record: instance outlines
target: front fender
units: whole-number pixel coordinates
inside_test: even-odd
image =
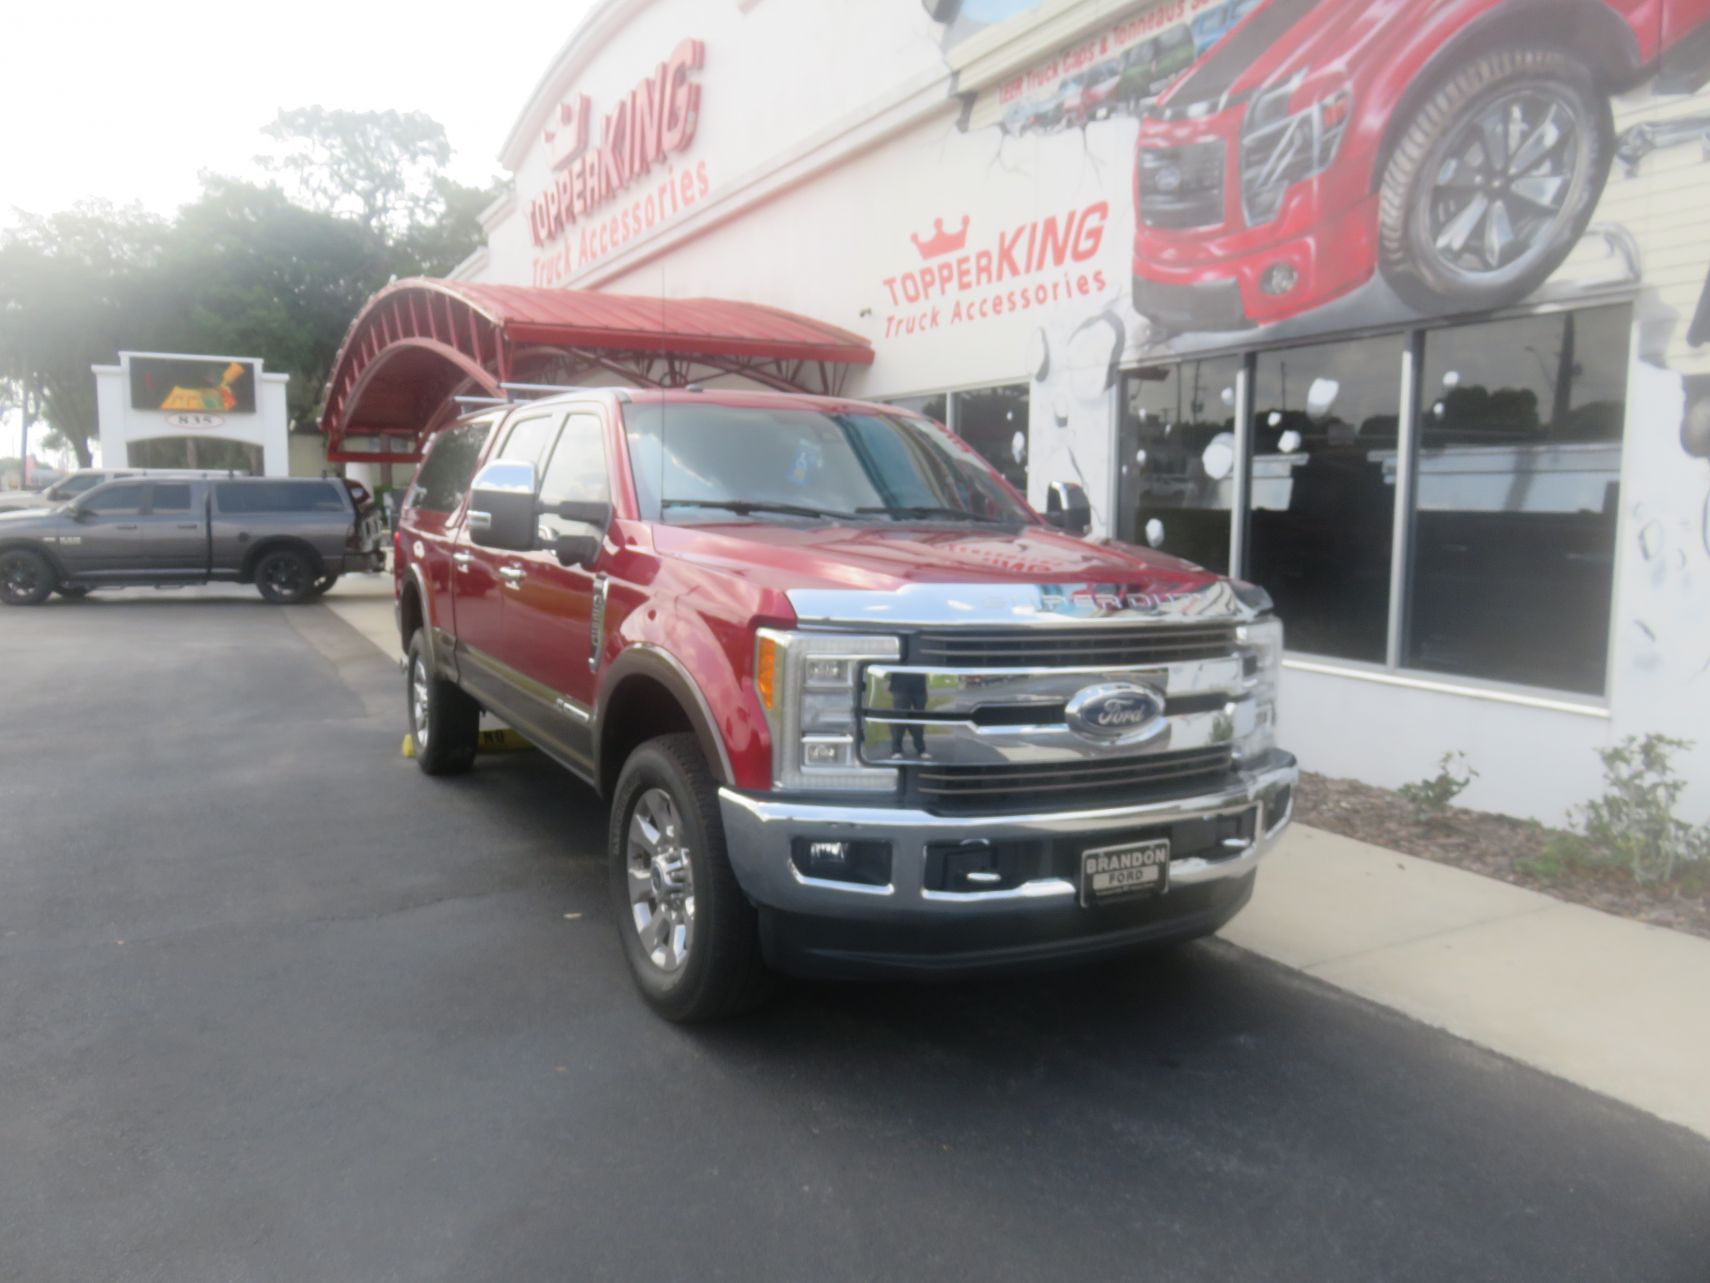
[[[712,703],[685,665],[661,646],[648,642],[638,642],[627,647],[606,667],[596,700],[594,726],[603,727],[612,696],[631,677],[644,676],[660,685],[672,695],[688,717],[707,761],[716,770],[721,784],[735,786],[737,779],[728,748]],[[604,780],[603,735],[596,735],[594,746],[594,779]]]

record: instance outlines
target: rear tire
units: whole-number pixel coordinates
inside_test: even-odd
[[[313,598],[319,598],[329,591],[337,583],[340,576],[336,573],[329,573],[321,576],[314,581],[309,596]]]
[[[26,548],[17,548],[0,553],[0,601],[7,605],[22,606],[39,605],[54,591],[58,577],[51,563],[41,554]]]
[[[693,734],[679,733],[654,738],[638,747],[623,764],[613,796],[608,844],[611,891],[624,951],[642,997],[661,1017],[678,1022],[712,1021],[751,1009],[765,998],[772,982],[761,956],[757,915],[738,885],[727,855],[715,783]]]
[[[254,582],[263,599],[273,604],[295,604],[311,599],[317,574],[307,555],[299,551],[287,548],[264,552],[257,560],[254,567]]]
[[[475,759],[479,733],[479,705],[457,686],[434,672],[424,631],[419,629],[412,635],[406,662],[406,695],[410,729],[414,742],[416,764],[429,776],[460,774],[469,770]]]

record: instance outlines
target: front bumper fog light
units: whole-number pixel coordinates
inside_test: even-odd
[[[871,886],[886,886],[890,883],[892,854],[889,842],[865,840],[857,841],[809,838],[796,838],[792,843],[791,860],[798,874],[806,878]]]
[[[1277,262],[1266,268],[1260,277],[1259,284],[1261,291],[1268,296],[1281,296],[1293,290],[1299,281],[1299,272],[1290,262]]]

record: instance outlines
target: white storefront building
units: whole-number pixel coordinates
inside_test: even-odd
[[[1098,535],[1156,547],[1265,585],[1290,629],[1282,735],[1307,768],[1390,786],[1432,774],[1442,753],[1461,750],[1480,774],[1462,802],[1553,821],[1601,788],[1597,749],[1651,731],[1700,741],[1681,761],[1693,812],[1710,810],[1710,359],[1695,323],[1710,261],[1710,96],[1700,92],[1707,0],[1421,0],[1412,4],[1316,0],[869,0],[602,0],[547,69],[502,150],[515,189],[486,213],[487,245],[457,270],[463,281],[768,304],[866,336],[876,355],[844,388],[864,399],[907,402],[947,421],[1039,503],[1051,481],[1079,480],[1092,497]]]

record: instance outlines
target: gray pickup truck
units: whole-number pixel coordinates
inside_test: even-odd
[[[266,478],[196,479],[132,478],[107,482],[56,508],[0,513],[0,604],[34,606],[54,593],[77,598],[97,588],[182,585],[218,581],[254,583],[266,601],[285,605],[318,597],[346,571],[374,571],[384,568],[383,521],[372,505],[361,505],[346,484],[337,478]]]

